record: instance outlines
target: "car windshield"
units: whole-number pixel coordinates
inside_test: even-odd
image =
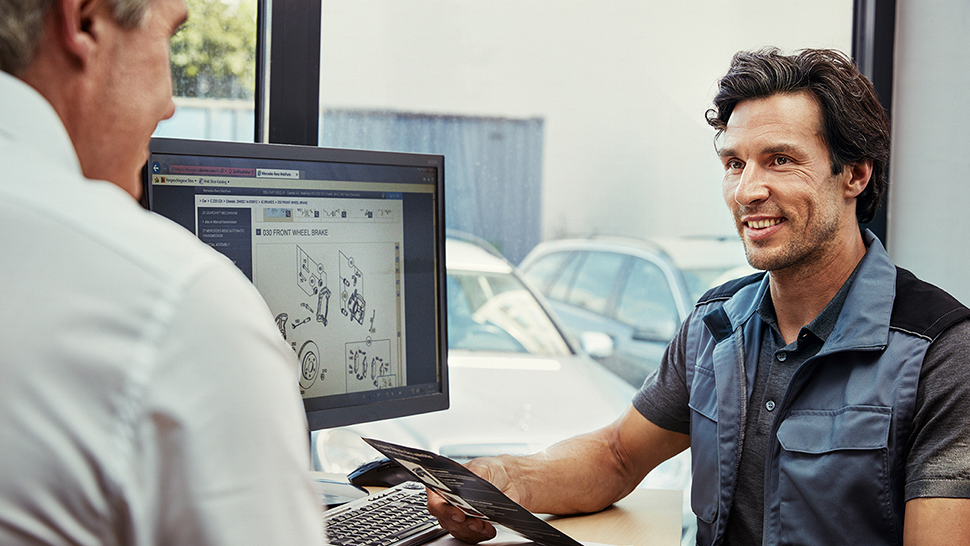
[[[448,275],[448,349],[456,350],[508,352],[555,356],[571,354],[571,350],[559,331],[542,307],[517,277],[508,273],[469,271],[450,271]]]

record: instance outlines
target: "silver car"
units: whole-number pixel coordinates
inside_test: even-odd
[[[612,348],[591,353],[602,364],[635,387],[639,387],[647,375],[658,367],[665,348],[700,296],[709,288],[730,279],[754,272],[747,264],[741,242],[736,238],[670,238],[653,240],[596,237],[547,241],[536,246],[521,262],[520,270],[548,299],[559,317],[575,335],[606,334],[612,339]]]

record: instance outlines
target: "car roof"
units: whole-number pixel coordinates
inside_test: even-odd
[[[746,264],[743,246],[737,237],[718,237],[714,236],[680,237],[674,236],[639,238],[616,236],[592,236],[583,238],[570,238],[546,241],[538,245],[522,263],[530,261],[540,253],[568,250],[609,250],[637,255],[644,253],[666,259],[680,269],[687,270],[709,268],[729,268]]]
[[[492,248],[488,247],[486,243],[473,240],[460,238],[450,233],[446,240],[446,262],[448,270],[462,270],[501,273],[510,273],[514,270],[512,265]]]
[[[658,258],[664,261],[672,263],[673,261],[662,248],[648,240],[613,236],[593,236],[582,238],[578,237],[574,238],[555,239],[542,242],[535,246],[523,260],[519,267],[526,266],[539,256],[555,252],[582,250],[609,251],[635,255],[647,255],[654,259]]]
[[[738,237],[653,237],[652,241],[663,249],[679,268],[686,270],[709,268],[726,268],[747,265],[743,244]]]

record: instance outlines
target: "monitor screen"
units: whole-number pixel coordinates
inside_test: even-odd
[[[281,334],[293,349],[300,363],[300,387],[311,430],[315,430],[442,409],[448,406],[445,317],[444,219],[443,214],[444,157],[437,155],[413,154],[280,145],[154,138],[145,168],[143,205],[180,224],[233,261],[253,283],[272,311]]]

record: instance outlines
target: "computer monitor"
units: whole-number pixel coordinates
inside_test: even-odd
[[[254,284],[274,314],[281,334],[295,351],[301,368],[300,385],[310,429],[316,430],[448,408],[443,196],[444,156],[282,145],[153,138],[144,172],[144,206],[177,222],[232,260]]]

